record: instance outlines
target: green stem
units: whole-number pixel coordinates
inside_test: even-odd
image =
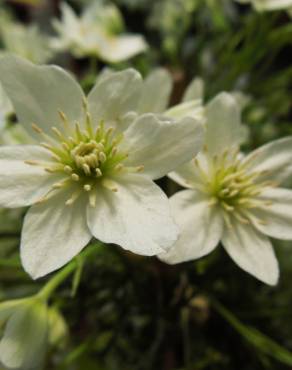
[[[75,271],[79,264],[78,263],[77,258],[76,258],[58,272],[47,282],[43,288],[39,291],[38,296],[45,300],[48,300],[51,295],[62,282]],[[101,249],[97,247],[102,247],[104,243],[100,243],[89,246],[88,246],[84,252],[79,256],[78,257],[83,259],[83,260],[95,253]]]

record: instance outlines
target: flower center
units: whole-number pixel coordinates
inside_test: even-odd
[[[113,127],[106,128],[103,120],[95,128],[85,102],[85,121],[82,127],[78,121],[74,126],[70,124],[66,116],[63,112],[59,112],[60,117],[64,126],[63,134],[56,126],[51,128],[53,135],[51,136],[45,133],[35,124],[32,125],[33,129],[46,140],[40,144],[52,153],[52,162],[43,163],[38,161],[25,161],[27,164],[43,166],[48,173],[57,173],[65,175],[63,180],[54,184],[48,194],[39,201],[43,201],[47,199],[59,189],[72,185],[75,190],[72,195],[66,202],[67,205],[73,204],[83,191],[89,193],[89,200],[91,205],[95,207],[97,186],[102,186],[114,192],[118,190],[115,181],[111,179],[118,174],[128,172],[139,172],[143,170],[143,166],[135,167],[131,167],[127,166],[123,163],[129,155],[124,151],[119,149],[119,145],[123,138],[123,134],[116,134]]]
[[[270,205],[271,203],[258,197],[266,187],[276,186],[271,181],[261,181],[260,176],[264,175],[263,171],[253,171],[249,169],[250,161],[244,161],[239,155],[239,149],[230,150],[230,148],[219,155],[211,156],[208,155],[209,160],[208,167],[208,174],[203,170],[198,161],[195,161],[196,165],[200,172],[204,183],[204,189],[211,197],[210,205],[219,205],[223,211],[224,217],[227,224],[230,225],[229,218],[231,214],[242,223],[249,223],[250,214],[250,210],[257,208],[262,208]],[[259,223],[264,221],[256,219]]]

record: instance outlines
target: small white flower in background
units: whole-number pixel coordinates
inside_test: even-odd
[[[264,282],[272,285],[277,283],[279,274],[277,260],[274,254],[273,248],[268,236],[280,239],[292,240],[292,191],[277,186],[291,175],[292,151],[292,137],[281,139],[265,145],[245,157],[239,152],[240,132],[240,115],[238,107],[234,99],[228,94],[222,93],[208,104],[206,110],[206,136],[205,149],[198,155],[196,159],[184,165],[169,175],[175,182],[189,189],[178,192],[170,198],[172,209],[177,223],[180,227],[182,233],[174,246],[169,252],[161,254],[160,258],[166,262],[172,264],[199,258],[213,251],[221,240],[224,248],[230,256],[241,268]]]
[[[269,11],[285,9],[291,9],[292,7],[292,0],[236,0],[237,2],[242,3],[251,3],[257,11]]]
[[[61,6],[62,16],[62,21],[55,19],[53,24],[58,36],[52,39],[52,47],[57,50],[62,51],[70,51],[74,56],[78,58],[82,57],[95,56],[106,62],[115,63],[124,61],[146,50],[147,46],[143,36],[124,33],[124,25],[122,16],[116,6],[108,4],[106,5],[101,2],[92,2],[83,12],[79,18],[67,3],[63,2]]]
[[[0,303],[0,327],[5,326],[0,338],[0,364],[10,369],[25,369],[40,368],[42,363],[48,342],[49,324],[48,308],[46,302],[36,297],[20,299]]]
[[[0,146],[0,206],[13,208],[33,205],[25,217],[21,241],[21,257],[24,268],[35,278],[42,276],[62,266],[79,253],[94,236],[104,242],[117,244],[130,251],[143,255],[156,255],[171,247],[177,237],[177,227],[171,217],[168,199],[159,187],[153,182],[192,158],[202,147],[204,132],[202,123],[189,117],[177,120],[149,113],[140,115],[136,114],[143,83],[139,73],[132,69],[101,76],[86,99],[80,87],[68,73],[56,66],[37,66],[19,58],[13,56],[0,59],[0,79],[14,106],[18,119],[37,141],[35,145]]]
[[[4,48],[0,50],[0,55],[2,56],[8,53],[12,53],[38,64],[40,63],[44,63],[51,59],[53,55],[53,51],[49,46],[49,38],[41,33],[36,25],[31,25],[25,26],[22,24],[9,19],[5,14],[1,14],[0,21],[0,39]]]
[[[62,340],[66,338],[68,334],[68,328],[63,316],[57,308],[53,307],[47,307],[47,301],[36,295],[28,298],[19,299],[2,302],[0,304],[0,326],[1,330],[0,339],[0,364],[10,369],[20,369],[25,370],[41,368],[42,363],[48,346],[59,346]]]

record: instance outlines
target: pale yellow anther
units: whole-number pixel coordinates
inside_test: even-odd
[[[123,164],[120,163],[118,164],[114,167],[114,169],[116,172],[121,172],[125,167]]]
[[[66,165],[64,166],[64,170],[67,174],[71,174],[73,170],[72,169],[69,165]]]
[[[92,187],[90,184],[85,184],[83,187],[86,192],[87,192],[91,191]]]
[[[110,156],[115,156],[118,150],[118,148],[114,146],[113,149],[112,149],[110,154],[112,155]]]
[[[82,168],[84,171],[86,175],[90,175],[91,174],[91,170],[88,164],[84,163],[82,166]]]
[[[230,205],[224,201],[221,201],[221,204],[223,207],[227,212],[231,212],[234,211],[234,207]]]
[[[53,126],[51,129],[53,132],[59,139],[64,140],[64,138],[61,132],[57,127]]]
[[[80,178],[78,174],[74,173],[71,175],[72,180],[77,182],[78,180],[79,182]]]
[[[109,179],[105,179],[107,178],[103,179],[101,183],[102,183],[102,184],[105,188],[114,192],[117,192],[118,191],[118,187],[116,183],[113,181]]]
[[[81,193],[81,189],[79,189],[75,191],[71,196],[65,203],[65,205],[69,206],[73,204],[79,197]]]
[[[30,165],[39,165],[39,162],[34,160],[25,160],[24,163]]]
[[[136,172],[143,172],[145,167],[143,166],[145,165],[141,165],[137,167],[136,168]]]
[[[62,182],[61,182],[53,184],[52,187],[54,189],[59,189],[63,188],[66,184],[66,181]]]
[[[63,148],[67,151],[70,151],[70,146],[67,144],[69,143],[63,142],[62,143]]]
[[[101,151],[100,153],[99,151],[99,160],[102,162],[100,163],[104,163],[105,162],[107,158],[105,153]]]
[[[40,145],[46,149],[50,151],[52,151],[53,148],[52,145],[45,142],[41,142]]]
[[[43,131],[37,124],[33,123],[32,122],[31,126],[34,131],[39,134],[42,134],[43,132]]]
[[[100,168],[96,168],[95,171],[96,177],[102,177],[102,170],[101,172]]]

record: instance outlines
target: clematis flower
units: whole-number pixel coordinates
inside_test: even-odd
[[[48,310],[47,303],[35,296],[33,297],[8,301],[0,303],[0,328],[5,325],[0,343],[0,363],[10,369],[26,369],[39,368],[43,360],[48,341],[49,323]]]
[[[206,255],[213,251],[221,242],[225,250],[238,266],[267,284],[276,285],[279,273],[277,261],[269,237],[287,240],[292,239],[292,191],[279,187],[291,174],[292,150],[292,137],[277,140],[266,145],[245,156],[239,152],[240,132],[240,112],[234,99],[228,94],[222,93],[208,104],[206,110],[206,138],[204,150],[200,152],[196,159],[182,166],[168,176],[187,189],[176,193],[170,200],[174,216],[181,230],[181,235],[171,250],[160,255],[161,259],[170,264],[196,259]]]
[[[100,78],[86,99],[79,85],[61,68],[54,66],[37,66],[19,58],[11,56],[0,59],[0,78],[7,93],[13,104],[19,120],[36,140],[36,145],[4,146],[0,148],[0,206],[13,208],[32,205],[24,220],[21,242],[21,257],[24,268],[35,278],[42,276],[62,266],[81,251],[93,237],[107,243],[115,243],[130,251],[143,255],[155,255],[171,247],[177,237],[177,229],[170,214],[168,198],[153,181],[163,176],[191,158],[201,149],[204,133],[202,123],[189,117],[178,120],[149,113],[140,115],[135,113],[141,91],[142,81],[140,74],[132,69],[114,73]]]
[[[111,4],[106,5],[99,2],[94,2],[85,9],[79,18],[73,10],[66,2],[61,3],[62,21],[55,19],[53,25],[59,36],[52,39],[52,47],[57,50],[61,51],[68,50],[77,58],[91,56],[95,56],[106,62],[115,63],[124,61],[146,50],[147,45],[143,37],[139,35],[127,34],[124,33],[124,25],[122,17],[117,7]]]
[[[236,0],[237,2],[244,3],[251,3],[257,11],[270,11],[284,9],[291,9],[292,7],[292,0]]]

